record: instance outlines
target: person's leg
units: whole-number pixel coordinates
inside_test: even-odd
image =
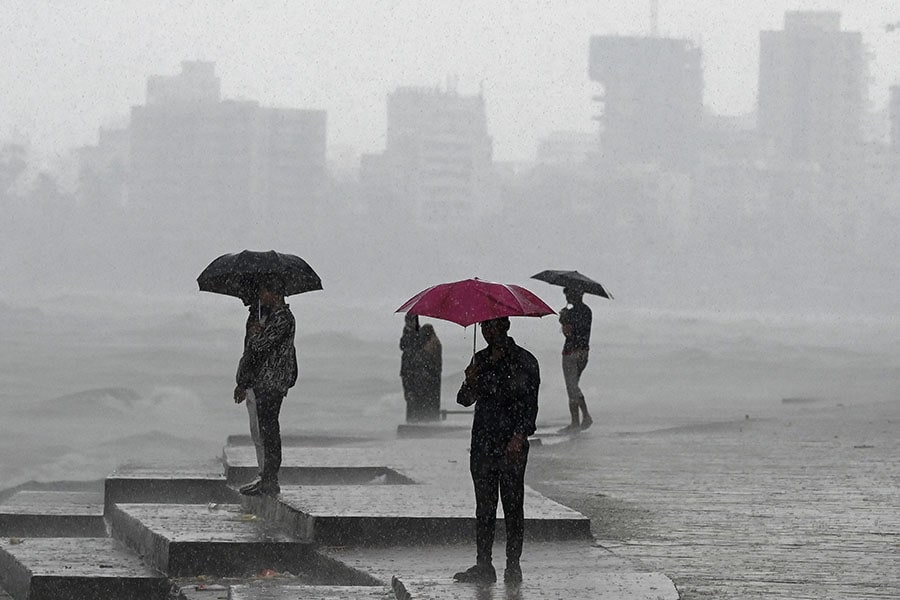
[[[250,433],[255,449],[258,467],[258,475],[261,476],[264,465],[264,448],[259,430],[259,424],[257,412],[257,401],[254,391],[252,389],[248,390],[245,402],[247,407],[250,426]]]
[[[578,389],[579,401],[578,405],[582,412],[581,429],[586,430],[592,425],[593,419],[589,413],[584,395],[580,389],[580,379],[582,374],[588,363],[588,350],[581,350],[574,354],[578,359],[576,364],[577,372],[575,385]]]
[[[494,539],[499,486],[499,472],[493,459],[480,459],[474,456],[470,461],[470,470],[472,475],[476,500],[476,538],[477,560],[478,564],[492,564],[492,551]]]
[[[504,521],[506,532],[506,571],[504,577],[505,581],[515,583],[521,581],[521,569],[519,563],[522,551],[524,536],[524,483],[528,452],[528,445],[526,444],[522,458],[518,463],[508,463],[504,461],[499,480],[499,490],[504,512]]]
[[[568,400],[568,405],[571,417],[571,424],[565,429],[578,429],[580,426],[579,409],[583,400],[583,396],[579,387],[579,382],[580,372],[578,368],[579,363],[577,354],[572,353],[562,355],[562,367]]]
[[[470,454],[470,472],[472,477],[476,499],[476,565],[465,571],[459,572],[454,575],[454,579],[460,582],[478,582],[483,583],[496,581],[496,575],[492,562],[492,551],[498,498],[499,478],[499,471],[495,460]]]
[[[278,394],[258,394],[257,412],[259,421],[260,433],[264,447],[264,465],[262,475],[262,486],[277,493],[278,487],[278,473],[280,468],[282,455],[279,418],[283,397]]]

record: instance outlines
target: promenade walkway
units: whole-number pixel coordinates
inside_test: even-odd
[[[222,469],[123,468],[106,479],[104,497],[68,496],[19,492],[0,507],[0,563],[0,585],[14,600],[61,598],[233,599],[262,600],[321,598],[459,599],[468,598],[607,598],[621,600],[675,600],[679,595],[670,579],[599,546],[591,536],[587,517],[530,489],[526,497],[526,541],[522,562],[525,581],[509,590],[502,582],[502,562],[498,564],[501,581],[488,587],[454,583],[451,575],[474,562],[474,499],[468,473],[467,436],[449,427],[446,435],[417,440],[407,431],[396,440],[339,440],[336,446],[296,437],[285,449],[282,494],[277,498],[241,498],[233,489],[253,469],[254,449],[236,438],[224,449]],[[93,519],[84,528],[105,527],[108,536],[80,537],[76,529],[63,536],[44,526],[39,536],[29,535],[21,515],[23,503],[34,507],[33,513],[59,516],[71,509],[71,519]],[[497,557],[504,556],[502,517],[498,522]],[[536,437],[532,452],[541,453],[540,436]]]

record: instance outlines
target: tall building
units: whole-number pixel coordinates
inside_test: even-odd
[[[575,131],[554,131],[538,141],[535,158],[535,162],[540,165],[557,166],[575,166],[583,164],[591,157],[599,152],[599,143],[596,132],[590,133]]]
[[[481,214],[490,207],[493,197],[492,140],[488,133],[484,99],[481,95],[464,96],[448,85],[448,90],[402,86],[389,95],[387,101],[387,130],[385,151],[381,157],[364,157],[363,175],[380,179],[389,190],[395,208],[410,211],[420,224],[435,225]]]
[[[786,12],[783,31],[761,31],[758,112],[758,124],[764,147],[776,159],[813,163],[826,167],[837,164],[855,152],[862,140],[862,124],[866,95],[866,60],[860,32],[841,31],[841,13],[825,11]]]
[[[318,199],[324,189],[326,178],[326,111],[260,107],[256,101],[222,100],[213,63],[185,62],[179,75],[171,77],[152,77],[148,80],[146,105],[131,107],[129,203],[137,208],[193,223],[217,218],[234,219],[233,211],[244,211],[245,215],[263,214],[271,206],[294,206]]]
[[[688,40],[652,37],[612,36],[593,36],[590,41],[589,60],[589,75],[591,80],[601,83],[603,90],[596,98],[603,104],[600,119],[601,152],[610,162],[624,164],[654,164],[665,167],[690,167],[697,158],[703,110],[702,51]]]
[[[891,146],[894,151],[900,153],[900,85],[891,86],[890,101],[890,107],[889,111],[890,115],[891,131]]]

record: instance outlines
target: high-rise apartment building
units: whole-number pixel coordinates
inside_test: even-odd
[[[260,107],[256,101],[221,100],[213,63],[184,62],[180,75],[172,77],[152,77],[148,80],[146,105],[132,107],[130,126],[129,202],[136,207],[193,221],[238,210],[257,214],[272,206],[294,206],[319,198],[326,182],[326,111]]]
[[[390,190],[390,195],[397,208],[410,211],[419,224],[439,224],[481,214],[489,207],[492,197],[493,168],[492,163],[492,140],[488,133],[484,100],[481,95],[467,96],[459,94],[451,85],[447,90],[402,86],[388,96],[386,146],[382,157],[367,157],[363,163],[370,175],[380,178]]]
[[[620,36],[593,36],[590,41],[589,60],[589,77],[602,85],[602,93],[596,97],[603,104],[600,119],[601,154],[613,164],[654,164],[665,167],[683,168],[692,165],[697,158],[703,111],[702,51],[689,40],[652,37]]]
[[[835,165],[854,153],[862,140],[862,124],[866,95],[866,62],[861,33],[841,30],[841,13],[826,11],[797,11],[785,13],[784,31],[762,31],[760,39],[758,125],[764,146],[770,155],[778,159],[800,162],[817,163],[821,166]]]

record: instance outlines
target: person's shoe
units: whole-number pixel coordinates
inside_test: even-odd
[[[558,433],[563,434],[569,434],[576,433],[580,430],[580,426],[576,423],[572,423],[558,430]]]
[[[242,495],[251,496],[258,496],[262,494],[262,481],[256,481],[241,487],[239,490]]]
[[[464,571],[456,573],[453,577],[455,581],[462,583],[481,583],[483,584],[496,582],[496,572],[494,568],[491,564],[477,564]]]
[[[585,415],[582,420],[581,426],[581,430],[586,430],[592,425],[593,421],[593,420],[589,415]]]
[[[245,493],[245,491],[259,486],[261,482],[261,478],[257,477],[256,479],[239,487],[239,492],[243,494]]]
[[[280,495],[280,487],[278,481],[270,481],[262,481],[259,487],[260,489],[260,493],[264,495],[275,496]]]
[[[522,582],[522,571],[518,561],[514,562],[508,561],[504,573],[504,582],[508,584],[518,584]]]

